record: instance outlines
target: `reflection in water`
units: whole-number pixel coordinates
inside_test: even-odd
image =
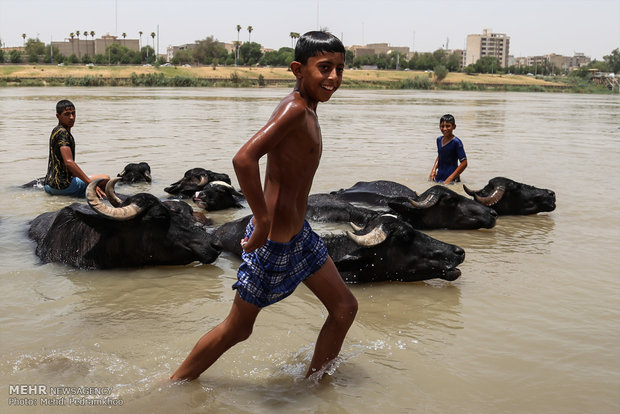
[[[443,231],[427,232],[431,235],[443,241],[459,245],[466,251],[493,252],[499,255],[514,253],[521,254],[548,254],[554,242],[554,235],[553,231],[555,224],[553,216],[544,214],[526,216],[502,216],[498,218],[495,228],[472,231]]]

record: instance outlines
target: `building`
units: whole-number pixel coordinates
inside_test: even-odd
[[[490,33],[488,29],[484,29],[482,34],[471,34],[467,36],[463,65],[464,67],[477,62],[481,57],[492,56],[497,58],[501,67],[507,67],[509,54],[510,38],[506,34],[500,33]]]
[[[133,51],[139,51],[139,39],[133,39],[120,38],[108,34],[100,38],[91,40],[76,38],[68,38],[61,42],[51,41],[52,47],[57,48],[58,52],[64,56],[70,56],[74,54],[80,59],[85,55],[94,56],[100,54],[104,54],[107,47],[115,43],[119,44]]]
[[[354,53],[354,57],[364,56],[381,55],[388,55],[393,52],[397,52],[407,56],[407,58],[410,58],[410,51],[409,47],[405,47],[391,46],[387,43],[376,43],[372,44],[367,44],[366,46],[354,45],[348,48]]]

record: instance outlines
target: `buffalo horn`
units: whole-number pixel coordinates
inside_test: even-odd
[[[463,188],[466,193],[471,196],[474,197],[475,195],[478,191],[475,191],[470,189],[465,185],[463,185]]]
[[[120,207],[122,203],[122,200],[116,195],[114,187],[116,183],[117,182],[123,178],[121,177],[114,177],[109,180],[105,187],[105,192],[109,202],[115,207]]]
[[[201,176],[199,183],[197,185],[198,187],[202,187],[209,183],[209,181],[208,177],[204,176]]]
[[[365,227],[361,227],[352,222],[349,223],[349,224],[355,231],[359,231],[363,229]]]
[[[496,187],[491,195],[487,197],[483,197],[476,194],[474,194],[475,200],[480,203],[487,206],[492,206],[499,202],[503,196],[505,192],[505,188],[501,186]]]
[[[363,235],[357,235],[347,230],[347,236],[361,246],[370,247],[375,246],[383,242],[387,238],[387,234],[382,228],[381,226],[375,228],[367,234]]]
[[[223,181],[211,181],[210,184],[223,186],[231,189],[234,194],[240,196],[244,196],[238,191],[230,184]]]
[[[437,203],[438,199],[438,197],[434,194],[428,194],[425,198],[425,199],[419,202],[412,199],[409,199],[410,202],[415,208],[422,209],[428,208],[433,206]]]
[[[86,192],[86,196],[89,206],[100,214],[114,220],[121,221],[130,220],[139,214],[142,209],[133,203],[124,207],[112,207],[105,204],[97,197],[96,188],[101,179],[98,179],[91,182],[88,186]]]

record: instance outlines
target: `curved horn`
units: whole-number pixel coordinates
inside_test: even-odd
[[[115,207],[120,207],[122,204],[122,200],[116,195],[114,187],[116,183],[117,182],[123,178],[121,177],[114,177],[109,180],[105,187],[105,192],[109,202]]]
[[[499,202],[503,196],[505,192],[505,188],[501,186],[496,187],[491,195],[487,197],[483,197],[476,194],[474,194],[475,200],[480,203],[487,206],[492,206]]]
[[[361,246],[370,247],[375,246],[383,242],[387,238],[387,234],[382,228],[381,226],[375,228],[367,234],[363,235],[357,235],[349,231],[346,232],[347,236],[359,245]]]
[[[98,179],[91,182],[86,189],[86,198],[91,208],[100,214],[114,220],[123,221],[132,219],[139,214],[142,210],[140,207],[133,203],[124,207],[111,207],[101,202],[97,196],[96,191],[96,187],[102,179]]]
[[[204,176],[201,176],[199,183],[196,185],[200,187],[207,185],[206,184],[210,182],[209,181],[208,177]]]
[[[412,199],[409,199],[410,203],[416,208],[421,209],[423,209],[431,207],[437,203],[438,199],[437,195],[435,194],[430,194],[425,197],[425,199],[419,202]]]
[[[355,231],[359,231],[363,229],[365,227],[361,227],[352,222],[349,223],[349,224]]]
[[[470,189],[465,185],[463,183],[463,188],[465,192],[469,195],[473,197],[475,197],[475,194],[481,190],[475,191]]]

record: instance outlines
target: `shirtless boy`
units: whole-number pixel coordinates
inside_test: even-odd
[[[316,111],[319,102],[327,102],[342,83],[345,49],[339,39],[328,33],[315,31],[306,33],[298,40],[291,69],[296,78],[296,85],[293,91],[280,102],[267,123],[234,155],[233,164],[240,186],[254,215],[241,242],[244,251],[236,282],[233,286],[236,292],[231,311],[225,320],[203,336],[170,379],[177,380],[191,380],[197,378],[227,350],[250,336],[256,319],[261,309],[290,295],[301,281],[323,302],[329,314],[319,334],[312,359],[306,375],[322,376],[323,369],[338,355],[347,332],[357,314],[357,302],[339,274],[322,241],[305,220],[308,195],[322,154],[322,139]],[[261,184],[259,161],[267,154],[264,188]]]

